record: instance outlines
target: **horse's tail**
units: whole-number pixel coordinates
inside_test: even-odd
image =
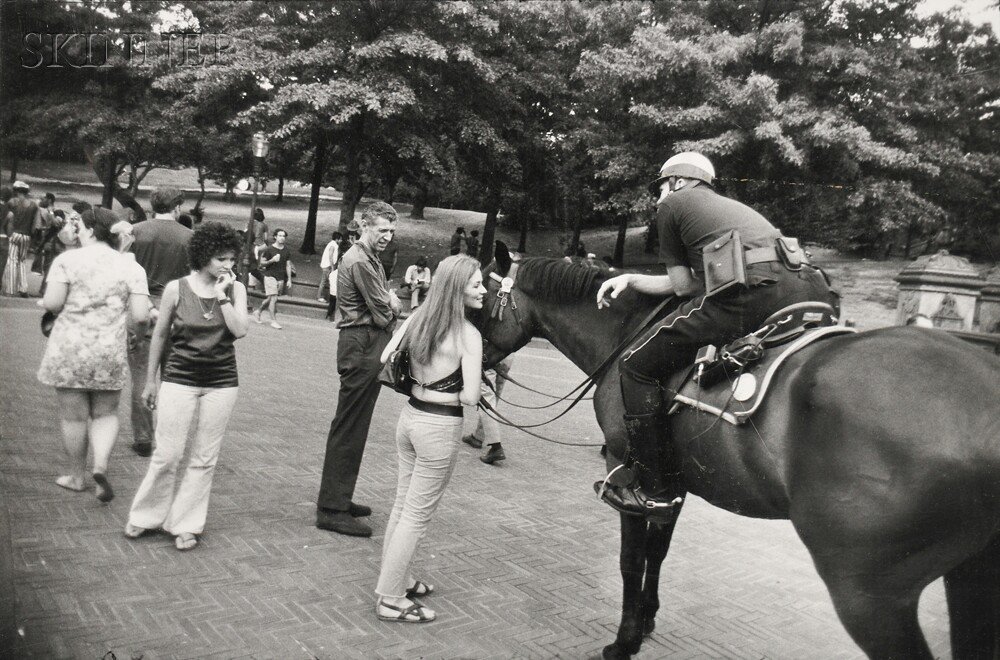
[[[1000,533],[985,548],[945,574],[945,584],[950,620],[952,655],[955,660],[983,660],[1000,658]]]

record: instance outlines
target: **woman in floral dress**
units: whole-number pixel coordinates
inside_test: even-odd
[[[42,306],[57,315],[38,373],[39,382],[55,387],[69,470],[55,481],[61,487],[76,491],[85,490],[85,473],[88,445],[93,447],[94,461],[92,473],[98,500],[109,502],[115,496],[106,476],[108,460],[119,430],[117,411],[120,392],[126,381],[126,330],[129,322],[138,325],[147,322],[149,304],[145,271],[133,260],[128,260],[114,248],[115,237],[110,228],[120,220],[110,210],[95,208],[84,212],[79,220],[73,220],[81,248],[62,253],[52,262]]]

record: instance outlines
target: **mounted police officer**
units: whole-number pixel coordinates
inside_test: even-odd
[[[604,282],[597,295],[598,308],[606,307],[628,287],[653,296],[675,295],[686,299],[676,310],[647,329],[620,360],[620,367],[628,445],[624,465],[595,486],[608,504],[622,512],[641,515],[667,515],[685,494],[681,463],[671,439],[660,385],[673,372],[691,365],[699,348],[709,344],[723,345],[758,329],[767,317],[789,304],[808,301],[834,302],[823,273],[809,265],[796,240],[787,238],[759,213],[739,202],[723,197],[714,190],[715,169],[709,160],[699,153],[684,152],[667,159],[649,190],[659,195],[657,211],[661,261],[667,266],[667,275],[622,274]]]

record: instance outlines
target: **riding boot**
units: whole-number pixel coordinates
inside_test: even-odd
[[[661,412],[638,415],[625,415],[625,423],[628,434],[628,454],[621,470],[616,469],[603,481],[596,482],[594,486],[600,498],[618,511],[628,514],[654,517],[672,515],[673,508],[683,501],[684,487],[681,471],[668,435],[667,417]]]

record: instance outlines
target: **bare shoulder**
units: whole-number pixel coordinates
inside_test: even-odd
[[[480,348],[482,339],[479,330],[471,323],[465,320],[462,330],[462,340],[466,347],[476,346]]]

